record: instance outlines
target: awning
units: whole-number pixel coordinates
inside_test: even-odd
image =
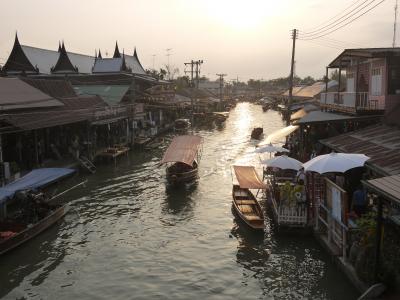
[[[269,144],[273,142],[279,142],[280,140],[281,139],[287,136],[298,129],[300,127],[296,125],[291,125],[284,128],[278,130],[268,135],[265,142],[262,143],[265,144]]]
[[[170,162],[180,162],[191,166],[196,158],[196,156],[203,139],[198,136],[185,135],[183,136],[178,136],[173,139],[170,145],[166,151],[162,160],[160,164],[164,164]]]
[[[392,201],[398,203],[400,203],[400,175],[392,175],[394,176],[390,176],[364,181],[363,182],[366,186],[368,188],[378,194],[383,196]]]
[[[17,191],[34,189],[44,187],[59,180],[64,177],[72,174],[76,171],[72,169],[62,168],[42,168],[33,170],[29,173],[13,182],[1,188],[0,189],[0,204],[4,202],[9,198],[12,198]]]
[[[297,122],[297,124],[306,124],[311,123],[326,122],[339,121],[350,120],[356,118],[351,116],[338,114],[319,111],[311,111]]]
[[[264,189],[267,187],[266,186],[262,181],[258,175],[254,167],[250,166],[233,166],[235,172],[236,178],[241,188],[254,189]]]

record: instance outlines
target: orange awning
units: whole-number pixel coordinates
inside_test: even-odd
[[[233,166],[238,183],[241,188],[254,189],[266,189],[266,186],[259,177],[254,167],[250,166]]]
[[[202,142],[202,138],[198,136],[185,135],[183,136],[178,136],[173,139],[170,145],[166,151],[162,160],[160,164],[164,164],[170,162],[180,162],[192,166],[195,159],[200,146]]]

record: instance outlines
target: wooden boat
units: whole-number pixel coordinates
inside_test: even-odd
[[[174,130],[177,132],[184,132],[188,130],[190,128],[191,124],[189,120],[190,119],[176,119],[174,123]]]
[[[251,137],[253,139],[257,139],[257,140],[261,139],[261,138],[263,134],[263,128],[261,127],[256,127],[252,130]]]
[[[47,197],[45,193],[38,191],[38,190],[46,187],[74,173],[74,170],[68,169],[48,168],[50,169],[36,169],[12,183],[0,189],[0,255],[5,253],[11,250],[34,237],[46,229],[53,225],[67,213],[69,208],[68,205],[61,205],[53,204],[51,200],[66,192],[65,191],[54,197]]]
[[[214,114],[214,121],[216,125],[221,125],[226,121],[229,116],[229,112],[216,112],[212,113]]]
[[[166,151],[160,164],[167,164],[166,173],[167,182],[172,185],[178,185],[195,180],[198,176],[198,165],[201,158],[201,152],[202,138],[198,136],[184,135],[175,137]]]
[[[256,198],[250,190],[251,189],[265,189],[266,187],[257,174],[254,167],[244,166],[233,166],[238,183],[233,185],[232,193],[233,201],[233,208],[238,217],[253,230],[264,230],[264,215],[260,205]]]

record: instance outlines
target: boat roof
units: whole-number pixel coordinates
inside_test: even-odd
[[[8,199],[12,198],[18,191],[35,189],[44,187],[74,173],[76,170],[65,168],[42,168],[33,170],[24,176],[5,186],[0,189],[0,204],[4,203]]]
[[[160,164],[164,164],[170,162],[180,162],[191,166],[196,158],[197,153],[200,146],[203,140],[201,136],[187,135],[180,136],[175,136],[170,145],[166,151],[162,160]]]
[[[235,172],[236,178],[241,188],[254,189],[264,189],[267,187],[266,186],[260,178],[257,173],[254,167],[252,166],[233,166]]]

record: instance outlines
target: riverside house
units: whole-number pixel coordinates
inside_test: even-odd
[[[340,77],[345,72],[346,82],[345,86],[340,81],[336,91],[321,94],[320,99],[321,108],[355,115],[368,114],[383,114],[385,110],[390,111],[400,100],[400,48],[364,48],[362,49],[346,49],[326,67],[326,73],[327,77],[330,69],[338,69]]]

